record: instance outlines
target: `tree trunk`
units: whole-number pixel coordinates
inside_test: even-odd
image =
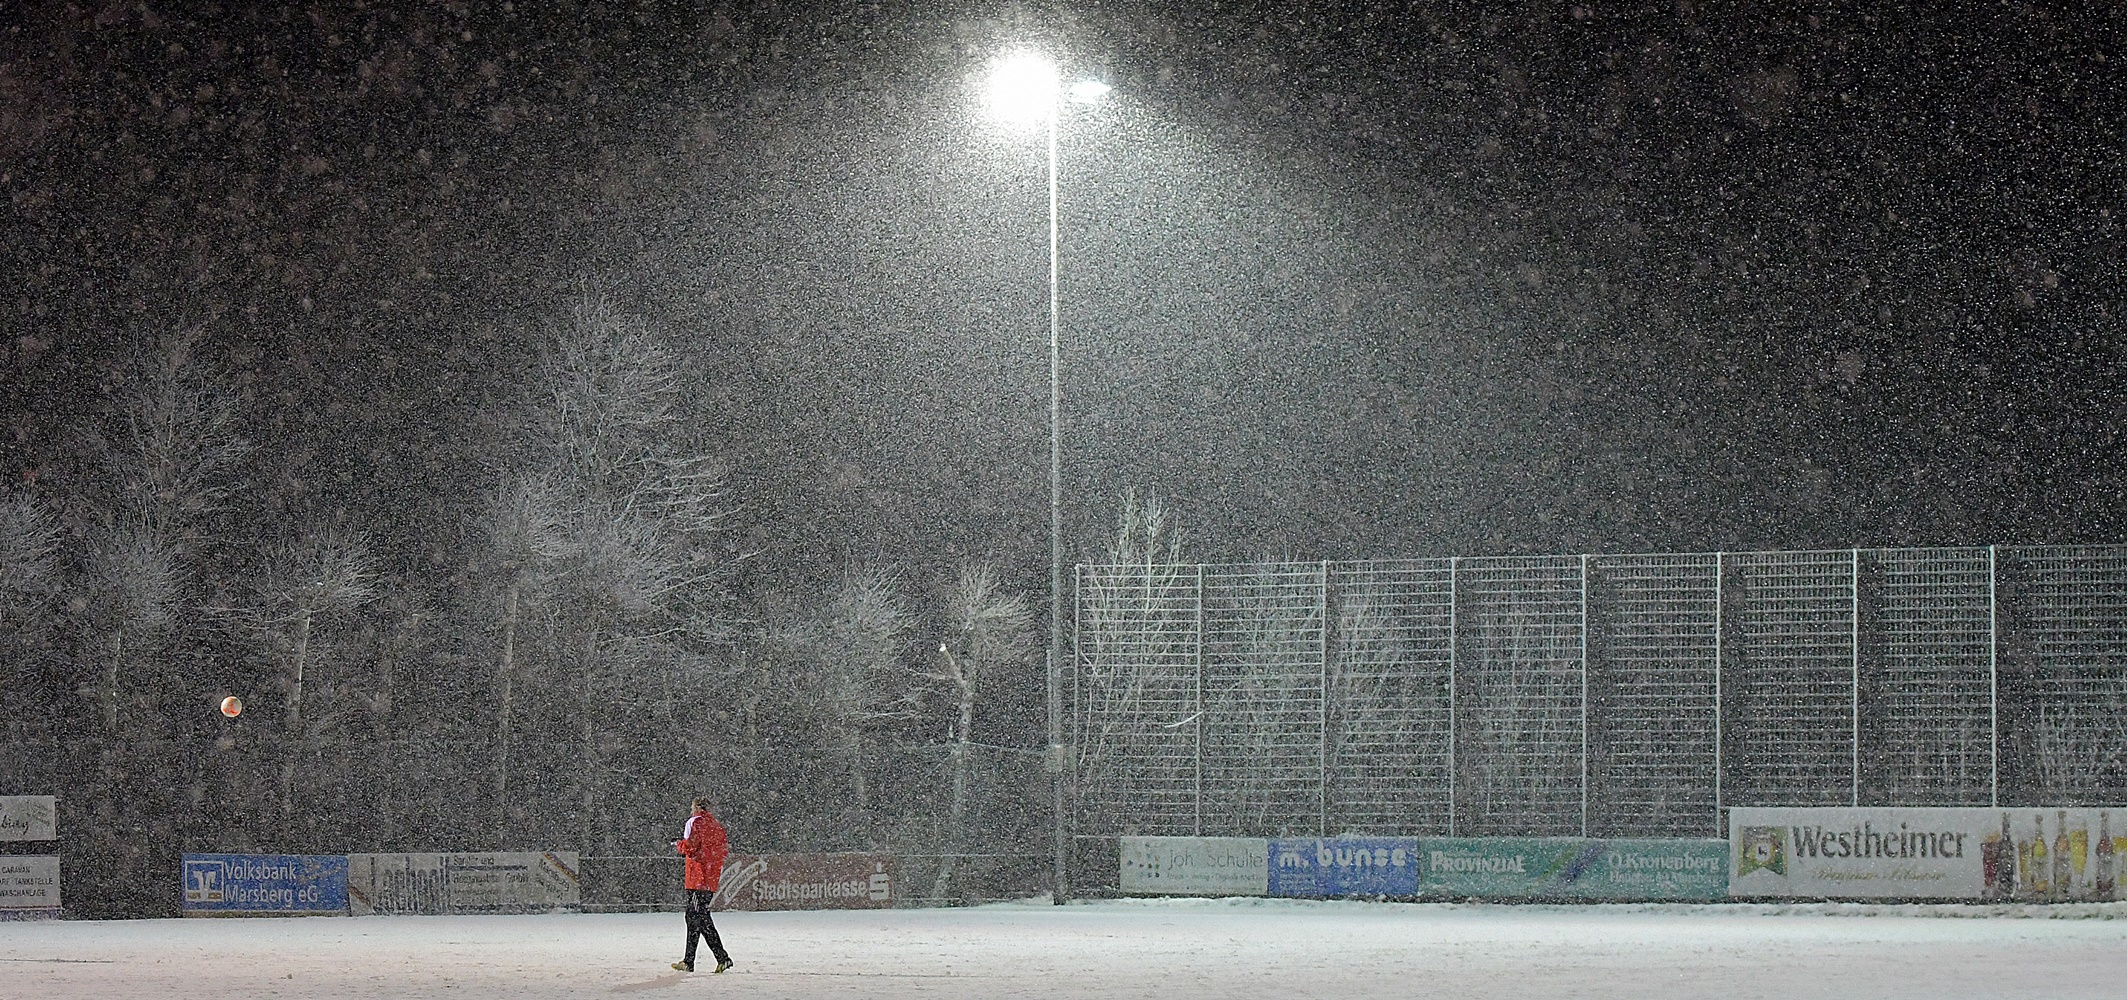
[[[513,710],[514,640],[519,610],[520,589],[513,583],[507,593],[497,685],[499,699],[496,741],[496,769],[494,785],[497,815],[496,837],[498,850],[507,847],[502,841],[507,837],[510,813],[508,796],[511,726]]]
[[[104,671],[104,682],[101,693],[104,729],[107,738],[116,737],[119,695],[118,687],[124,651],[124,632],[120,630],[113,635],[111,652]]]
[[[594,717],[597,706],[597,685],[600,629],[594,625],[587,633],[577,712],[582,724],[580,766],[580,822],[579,849],[587,854],[594,850],[599,779],[598,774],[603,765]]]
[[[312,617],[311,612],[303,611],[297,621],[297,641],[292,673],[292,682],[285,723],[287,747],[282,764],[279,785],[279,790],[283,816],[292,818],[295,813],[292,792],[297,759],[304,742],[304,728],[302,706],[308,645],[311,631]]]
[[[933,898],[947,899],[960,855],[967,852],[966,815],[969,792],[969,774],[970,738],[974,705],[972,686],[962,684],[958,691],[958,737],[951,749],[950,794],[945,843],[945,855],[941,860],[933,892]]]

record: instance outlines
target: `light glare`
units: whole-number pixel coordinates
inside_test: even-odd
[[[1017,123],[1036,123],[1045,121],[1055,113],[1059,84],[1057,69],[1046,59],[1035,54],[1022,53],[1010,56],[1000,62],[992,74],[989,91],[989,102],[992,113],[1005,121]]]
[[[1084,104],[1096,103],[1113,89],[1108,85],[1096,80],[1085,80],[1075,84],[1069,89],[1068,98],[1075,103]]]

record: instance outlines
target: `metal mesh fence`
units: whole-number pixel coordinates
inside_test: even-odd
[[[1453,561],[1438,559],[1329,565],[1326,604],[1335,608],[1331,646],[1327,798],[1329,827],[1357,834],[1449,831],[1453,762],[1449,737],[1453,695]]]
[[[1579,557],[1504,557],[1460,560],[1456,569],[1456,692],[1458,832],[1481,835],[1516,833],[1544,836],[1578,835],[1583,831],[1585,774],[1584,561]]]
[[[1591,783],[1591,833],[1684,836],[1709,836],[1719,795],[1718,770],[1721,557],[1712,554],[1594,556],[1590,561]]]
[[[1215,835],[1279,834],[1317,830],[1323,825],[1327,663],[1323,624],[1324,581],[1320,564],[1204,567],[1202,571],[1202,830]]]
[[[2127,546],[2002,547],[1468,558],[1239,565],[1081,566],[1073,685],[1077,832],[1090,836],[1145,833],[1246,835],[1396,833],[1641,836],[1718,836],[1725,805],[2118,803],[2127,800]]]

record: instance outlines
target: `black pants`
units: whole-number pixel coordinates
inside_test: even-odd
[[[708,890],[687,890],[687,906],[686,910],[687,934],[684,962],[691,967],[696,958],[698,940],[705,940],[719,964],[728,964],[730,960],[711,917],[711,904],[714,893]]]

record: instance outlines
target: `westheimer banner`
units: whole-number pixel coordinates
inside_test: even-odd
[[[1860,808],[1735,808],[1730,810],[1731,895],[1744,897],[1986,899],[2045,901],[2117,899],[2120,859],[2127,854],[2127,811],[2052,807],[1982,808]]]
[[[352,914],[443,914],[537,913],[581,907],[581,892],[577,852],[568,851],[528,852],[363,854],[348,855],[348,893]]]
[[[1122,837],[1120,848],[1120,890],[1126,893],[1232,896],[1264,896],[1270,891],[1267,874],[1268,840],[1257,838]]]
[[[833,853],[829,854],[732,855],[727,858],[712,905],[715,909],[750,910],[795,910],[889,908],[893,905],[894,856],[881,853]]]

